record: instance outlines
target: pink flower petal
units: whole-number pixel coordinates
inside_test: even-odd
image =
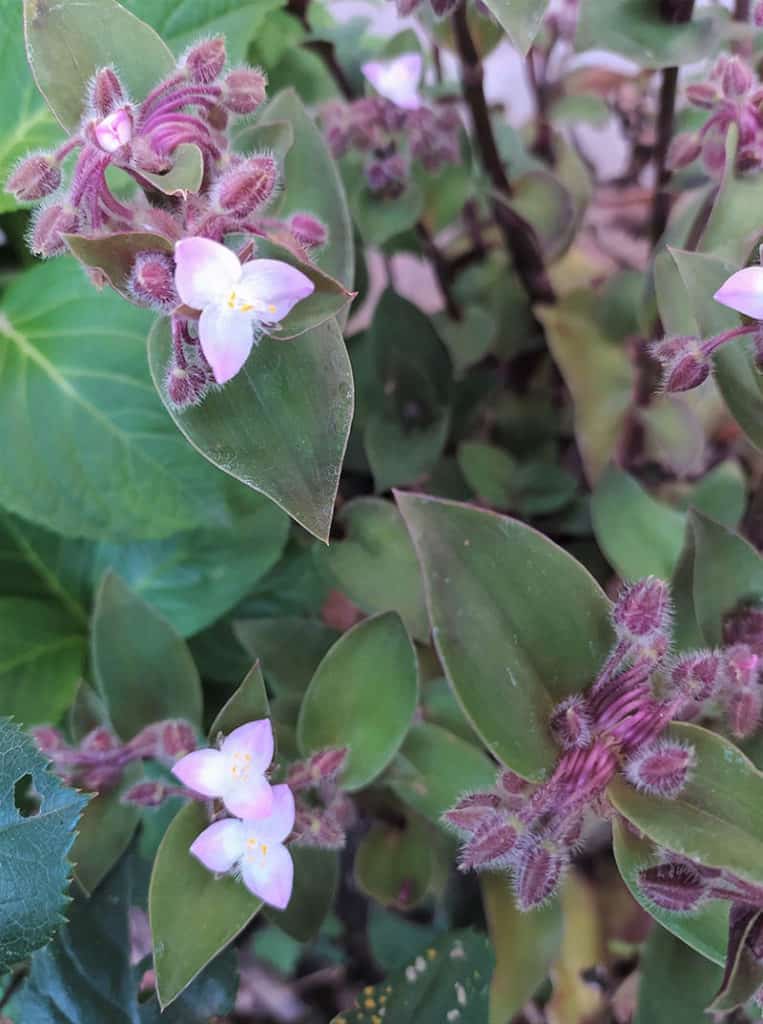
[[[422,106],[418,88],[422,70],[422,59],[419,54],[411,53],[402,55],[389,61],[371,61],[362,65],[362,73],[379,94],[403,109],[414,110]]]
[[[222,305],[209,305],[203,310],[199,323],[199,335],[202,349],[212,369],[216,381],[220,384],[225,383],[238,373],[248,358],[255,340],[254,325],[249,315]]]
[[[242,879],[247,888],[264,902],[280,910],[285,909],[290,900],[293,886],[293,864],[291,856],[286,847],[280,844],[265,847],[267,852],[263,854],[258,846],[250,856],[246,855],[241,863]]]
[[[714,295],[715,300],[724,305],[755,319],[763,320],[763,267],[756,266],[745,268],[732,275]]]
[[[171,769],[174,775],[187,787],[204,796],[212,797],[221,795],[228,780],[228,774],[225,759],[220,751],[208,749],[193,752],[180,759]]]
[[[252,823],[252,829],[261,840],[267,843],[282,843],[289,835],[293,829],[295,817],[295,804],[293,795],[289,785],[281,784],[272,787],[273,803],[269,815]]]
[[[229,818],[214,823],[202,832],[190,847],[190,851],[205,867],[214,872],[226,872],[242,857],[245,847],[245,831],[241,822],[233,818]]]
[[[231,782],[229,774],[228,781],[222,794],[222,798],[226,808],[234,816],[245,820],[260,819],[267,817],[272,812],[273,802],[273,789],[262,774],[256,773],[249,773],[246,777],[238,778]]]
[[[261,719],[246,724],[235,729],[227,736],[222,745],[221,752],[227,758],[231,758],[237,754],[241,757],[250,756],[249,767],[256,772],[264,772],[269,766],[274,756],[274,739],[271,721],[267,719]]]
[[[181,300],[192,308],[202,310],[209,305],[223,300],[235,286],[241,277],[242,268],[237,256],[223,245],[205,238],[193,237],[180,240],[175,247],[175,284]]]
[[[109,153],[115,152],[132,139],[132,122],[129,112],[125,109],[119,109],[100,120],[95,127],[95,136],[100,148]]]
[[[255,306],[255,315],[258,321],[267,324],[280,323],[297,303],[311,295],[315,288],[313,282],[302,272],[282,261],[267,259],[255,259],[243,265],[242,277],[238,292],[242,299]]]

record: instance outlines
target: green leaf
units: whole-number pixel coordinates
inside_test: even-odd
[[[706,959],[693,951],[658,925],[652,932],[640,959],[641,979],[638,990],[638,1006],[634,1024],[651,1024],[658,1020],[668,1020],[673,1024],[694,1024],[703,1019],[703,1014],[719,984],[722,973],[721,968],[709,965]]]
[[[488,985],[494,966],[494,957],[488,940],[484,935],[465,930],[446,933],[421,950],[405,967],[391,974],[380,984],[364,988],[351,1009],[336,1016],[330,1024],[375,1024],[379,1017],[378,1010],[383,1007],[385,1019],[396,1024],[437,1024],[448,1019],[448,1014],[460,1024],[485,1024],[487,1009]],[[453,1016],[452,1011],[458,1011],[458,1017]]]
[[[613,824],[613,847],[618,869],[633,897],[664,927],[701,955],[721,967],[725,961],[728,932],[729,905],[719,900],[710,901],[693,914],[681,914],[663,910],[647,899],[638,884],[639,870],[661,862],[659,851],[648,839],[638,837],[617,817]]]
[[[140,1024],[209,1024],[210,1018],[216,1020],[226,1017],[233,1011],[238,987],[238,971],[236,950],[229,949],[217,957],[168,1008],[162,1011],[156,995],[140,1005]]]
[[[497,322],[490,312],[479,305],[468,305],[463,311],[463,315],[460,321],[453,320],[444,313],[436,314],[433,319],[437,332],[447,347],[456,377],[463,377],[465,371],[483,358],[492,350],[497,334]]]
[[[151,315],[107,291],[98,294],[71,259],[61,258],[21,273],[4,293],[0,321],[0,430],[15,443],[4,446],[0,458],[0,502],[7,510],[64,535],[113,540],[159,538],[184,529],[230,523],[230,513],[219,476],[184,445],[164,413],[151,385],[142,350]]]
[[[397,752],[411,723],[418,693],[418,666],[413,646],[398,615],[394,613],[386,613],[363,621],[344,634],[333,646],[322,660],[305,694],[300,711],[297,730],[299,747],[304,756],[327,747],[349,747],[349,755],[341,780],[342,788],[352,791],[364,787],[381,773]]]
[[[697,726],[681,724],[672,726],[669,733],[671,737],[691,744],[696,751],[697,765],[693,775],[676,799],[659,798],[640,793],[619,776],[609,785],[608,794],[616,809],[657,844],[708,867],[721,867],[760,885],[763,881],[763,823],[759,811],[763,798],[763,774],[730,742]]]
[[[163,384],[170,353],[170,334],[166,320],[158,320],[149,336],[149,358],[155,385],[175,423],[193,447],[218,468],[267,496],[318,538],[326,542],[353,410],[353,382],[348,356],[337,325],[330,321],[289,343],[266,337],[255,347],[244,369],[225,387],[209,394],[201,405],[180,411],[168,405]]]
[[[414,907],[424,899],[432,879],[433,863],[430,829],[411,816],[403,827],[379,822],[374,823],[361,841],[356,853],[354,869],[356,883],[367,895],[384,906],[389,906],[404,910]]]
[[[140,171],[137,176],[150,187],[167,196],[187,198],[189,193],[199,193],[204,175],[204,158],[200,148],[193,144],[181,144],[173,152],[173,167],[163,174],[156,174]]]
[[[277,693],[303,695],[322,658],[339,636],[338,632],[319,621],[292,617],[241,620],[235,623],[236,636],[251,655],[261,660],[264,673],[270,684]]]
[[[52,147],[61,141],[61,132],[51,115],[33,80],[26,58],[23,29],[22,4],[13,2],[4,5],[3,18],[2,47],[0,51],[0,89],[4,96],[13,96],[13,102],[4,103],[0,112],[0,214],[19,207],[14,197],[1,190],[16,162],[30,151]]]
[[[136,256],[143,252],[156,252],[172,255],[174,251],[173,243],[163,236],[145,231],[119,232],[113,235],[89,237],[77,234],[69,234],[63,236],[71,253],[86,267],[96,269],[103,273],[113,288],[125,299],[132,300],[129,285]]]
[[[629,475],[615,466],[610,466],[599,480],[592,497],[591,512],[597,541],[610,562],[623,580],[633,580],[649,574],[666,580],[670,579],[682,549],[685,524],[685,515],[656,500]]]
[[[79,822],[77,836],[71,851],[71,859],[74,865],[74,876],[86,895],[91,895],[127,849],[140,819],[139,807],[122,803],[121,799],[124,792],[141,778],[141,772],[136,764],[127,768],[119,784],[113,788],[98,793],[90,800]]]
[[[577,489],[577,483],[574,477],[556,464],[538,459],[520,463],[502,448],[482,442],[466,441],[459,446],[457,456],[459,466],[468,484],[483,502],[502,510],[514,509],[522,518],[555,513],[568,504]]]
[[[495,767],[486,755],[474,745],[438,725],[427,722],[413,725],[385,777],[385,781],[400,799],[418,813],[442,827],[441,815],[456,803],[457,799],[466,792],[492,788],[495,780]]]
[[[232,134],[232,142],[235,150],[244,154],[255,152],[267,151],[273,153],[281,168],[288,153],[294,144],[295,140],[294,129],[292,123],[288,121],[275,121],[271,123],[264,124],[259,121],[252,123],[245,122],[236,130]]]
[[[522,55],[526,55],[540,28],[542,20],[548,6],[548,0],[486,0],[486,6],[498,21]]]
[[[393,198],[380,196],[370,191],[362,175],[358,175],[358,180],[350,195],[350,202],[354,220],[366,245],[380,246],[413,227],[422,215],[424,207],[424,194],[416,182],[411,181],[400,195]]]
[[[450,425],[451,365],[447,351],[435,331],[431,320],[414,305],[389,288],[378,302],[368,340],[377,382],[364,431],[364,444],[377,491],[412,483],[429,473],[442,453]]]
[[[422,567],[435,645],[450,682],[472,726],[497,758],[527,778],[541,779],[557,760],[557,749],[547,730],[548,714],[557,702],[589,685],[601,666],[612,643],[608,601],[598,585],[582,566],[554,543],[520,522],[468,506],[418,495],[397,493],[398,504],[409,528]]]
[[[763,913],[757,909],[737,904],[733,909],[729,931],[729,938],[725,969],[720,989],[707,1011],[724,1017],[732,1010],[742,1007],[753,998],[763,983],[763,967],[757,954],[757,943],[763,921]]]
[[[190,803],[175,816],[158,850],[152,872],[149,893],[149,910],[152,933],[158,997],[162,1010],[174,1001],[203,969],[245,928],[261,907],[261,902],[232,876],[217,878],[197,861],[189,852],[190,845],[209,823],[204,806],[198,803]]]
[[[327,549],[314,549],[319,565],[346,596],[366,613],[371,614],[391,610],[398,612],[410,634],[418,641],[426,644],[429,639],[429,626],[420,571],[413,546],[399,512],[391,502],[373,498],[358,498],[344,505],[337,517],[337,522],[344,530],[343,539],[332,543]]]
[[[4,865],[0,877],[0,971],[4,971],[46,943],[61,922],[70,870],[67,855],[73,843],[76,825],[87,798],[63,785],[47,768],[47,762],[32,740],[7,719],[0,719],[0,861]],[[16,802],[18,783],[28,777],[40,799],[39,812],[29,816],[22,815]]]
[[[317,935],[326,917],[333,907],[339,880],[339,861],[337,853],[333,851],[291,844],[288,848],[294,862],[294,886],[291,899],[285,910],[279,911],[267,906],[264,912],[267,918],[294,939],[302,943],[310,941]]]
[[[201,685],[196,667],[187,646],[167,622],[138,597],[114,574],[109,572],[105,576],[97,594],[93,613],[91,639],[91,660],[96,684],[106,706],[111,723],[121,738],[127,740],[151,723],[178,716],[198,725],[201,719],[202,702]]]
[[[712,55],[717,49],[722,38],[718,15],[698,14],[687,24],[671,24],[660,16],[659,4],[651,0],[588,0],[582,5],[576,40],[576,49],[610,50],[635,61],[643,68],[657,69],[692,63]]]
[[[256,662],[237,689],[216,716],[209,731],[209,741],[212,746],[216,741],[218,734],[226,735],[240,726],[253,721],[269,717],[270,713],[268,699],[260,663]]]
[[[66,612],[43,601],[18,598],[0,598],[0,713],[15,716],[22,724],[57,723],[74,698],[82,670],[85,650],[85,638]]]
[[[117,69],[131,96],[137,100],[144,98],[153,86],[173,69],[175,63],[171,53],[156,32],[114,0],[64,0],[55,4],[49,0],[24,0],[24,15],[28,57],[38,86],[56,117],[65,128],[72,130],[77,127],[84,110],[89,81],[98,68],[112,65]]]

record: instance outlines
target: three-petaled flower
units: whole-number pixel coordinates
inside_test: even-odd
[[[243,366],[254,344],[266,330],[280,324],[296,304],[311,295],[315,285],[304,273],[282,261],[270,259],[255,259],[242,264],[236,254],[220,243],[200,237],[182,239],[175,246],[175,283],[181,302],[201,312],[199,323],[199,338],[202,350],[212,369],[216,381],[221,384],[232,378]]]
[[[724,305],[756,320],[763,321],[763,266],[750,266],[739,270],[728,278],[714,296],[715,300]]]
[[[222,873],[235,870],[249,890],[263,901],[278,909],[285,909],[290,899],[293,882],[293,864],[291,856],[283,842],[293,830],[295,815],[294,798],[289,787],[284,784],[272,787],[272,806],[268,815],[257,819],[240,820],[230,818],[215,822],[200,834],[190,848],[190,852],[209,870]]]
[[[422,57],[417,53],[408,53],[387,61],[372,61],[364,63],[361,69],[365,77],[379,94],[404,110],[415,110],[421,108],[422,102],[419,93],[419,84],[422,68]]]

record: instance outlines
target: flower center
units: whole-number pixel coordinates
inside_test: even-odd
[[[230,773],[237,781],[246,781],[250,773],[252,757],[250,753],[235,752],[232,756],[230,766]]]
[[[247,849],[246,854],[247,860],[251,862],[258,859],[266,860],[269,848],[267,844],[260,841],[255,837],[249,837],[246,842]]]
[[[271,303],[266,303],[260,300],[246,298],[238,295],[234,288],[230,293],[227,300],[227,307],[232,311],[244,313],[275,313],[276,307]]]

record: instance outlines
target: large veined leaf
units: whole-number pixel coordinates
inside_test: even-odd
[[[0,720],[0,861],[4,867],[0,875],[0,971],[4,971],[44,944],[60,924],[66,903],[65,890],[71,873],[67,855],[73,843],[76,824],[87,801],[85,797],[62,784],[47,768],[47,763],[31,739],[8,720]],[[25,779],[30,781],[40,800],[39,810],[33,814],[22,814],[17,803],[17,785]]]
[[[0,40],[0,93],[7,97],[13,96],[13,102],[4,102],[0,111],[0,214],[19,206],[14,197],[1,190],[14,164],[29,151],[52,146],[60,140],[61,133],[37,88],[27,63],[24,45],[22,5],[11,1],[3,5],[3,28]]]
[[[381,773],[397,752],[411,723],[418,693],[418,667],[414,648],[398,615],[390,612],[363,621],[343,635],[332,647],[321,661],[305,694],[298,719],[298,743],[304,755],[329,747],[349,747],[349,754],[341,779],[342,787],[352,791],[366,785]]]
[[[231,523],[230,509],[218,475],[183,444],[155,396],[145,364],[144,344],[151,316],[108,291],[97,293],[72,260],[61,258],[22,273],[5,291],[0,315],[0,431],[9,441],[0,452],[0,504],[10,511],[64,535],[113,540],[159,538],[184,529]]]
[[[682,724],[671,726],[670,736],[691,744],[697,755],[697,765],[688,783],[674,800],[642,794],[618,776],[610,785],[608,793],[617,810],[657,844],[709,867],[723,868],[758,884],[763,883],[763,825],[759,811],[763,797],[763,775],[733,744],[719,736],[697,726]]]
[[[117,69],[134,99],[142,99],[158,81],[172,70],[174,62],[171,52],[156,32],[114,0],[23,0],[28,57],[38,86],[61,125],[70,130],[77,126],[85,107],[88,83],[98,67],[113,66]]]
[[[520,522],[468,506],[418,495],[397,493],[398,504],[409,529],[421,563],[435,644],[452,686],[468,718],[486,745],[501,761],[528,778],[541,778],[557,759],[557,749],[547,730],[548,715],[556,702],[591,685],[612,643],[608,601],[598,585],[582,566],[548,539]]]
[[[339,329],[332,320],[288,343],[265,337],[255,349],[241,372],[223,388],[209,394],[201,405],[178,411],[167,404],[163,383],[170,354],[170,333],[166,319],[156,322],[149,339],[149,355],[153,379],[174,421],[189,442],[215,466],[258,491],[263,492],[318,538],[326,541],[353,411],[353,382],[349,360]]]

